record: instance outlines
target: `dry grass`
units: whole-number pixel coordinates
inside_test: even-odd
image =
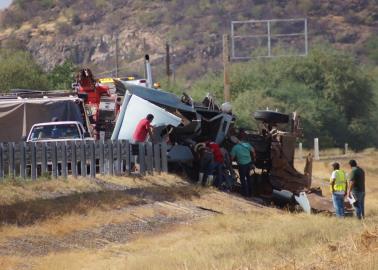
[[[338,220],[330,217],[287,214],[277,214],[251,213],[247,215],[236,214],[219,216],[205,220],[191,226],[183,226],[176,228],[171,228],[162,234],[144,236],[139,239],[128,244],[112,245],[103,250],[91,251],[87,250],[55,254],[40,258],[34,262],[36,269],[183,269],[302,269],[314,265],[321,269],[331,269],[334,265],[343,267],[339,269],[352,269],[358,263],[356,258],[352,265],[348,265],[345,256],[350,255],[350,250],[345,249],[344,243],[356,244],[357,249],[363,246],[351,235],[357,235],[365,227],[355,220]],[[376,259],[372,256],[361,256],[363,269],[374,269]],[[343,234],[347,237],[343,239],[332,228],[343,227]]]
[[[378,170],[375,164],[378,157],[378,152],[366,151],[361,158],[360,153],[356,159],[367,172],[367,195],[366,199],[367,217],[363,223],[353,218],[338,219],[321,215],[296,214],[269,208],[260,208],[239,197],[210,190],[197,196],[186,197],[182,194],[176,195],[180,200],[186,200],[190,203],[219,211],[223,213],[200,221],[190,225],[171,226],[158,233],[157,232],[141,235],[134,241],[123,244],[110,244],[103,249],[97,250],[90,249],[53,253],[40,257],[23,258],[18,256],[0,257],[0,269],[14,269],[23,265],[29,265],[33,269],[165,269],[320,269],[378,269],[378,181],[374,180]],[[1,235],[45,234],[63,234],[71,232],[75,226],[82,228],[96,227],[102,224],[121,222],[134,217],[126,212],[118,215],[105,211],[93,210],[84,217],[77,214],[64,216],[57,220],[50,220],[24,228],[2,228]],[[145,180],[136,178],[107,178],[106,180],[113,183],[141,188],[159,187],[160,192],[167,191],[175,194],[179,191],[173,186],[185,187],[186,183],[176,177],[163,175]],[[329,166],[330,160],[314,162],[315,184],[324,184],[323,191],[328,189]],[[137,210],[138,215],[154,215],[148,211],[143,213],[142,207]],[[342,166],[348,171],[347,163],[349,159],[341,159]],[[303,162],[297,161],[297,168],[303,168]]]
[[[72,194],[78,194],[82,193],[103,191],[105,189],[93,181],[86,178],[79,178],[75,179],[70,177],[66,180],[60,179],[54,180],[42,178],[37,181],[18,179],[6,179],[2,184],[0,181],[0,205],[7,205],[44,198],[60,196],[66,196]],[[147,187],[167,188],[184,186],[188,186],[188,182],[174,175],[162,174],[161,175],[141,177],[122,177],[104,176],[100,177],[101,180],[108,183],[112,183],[121,186],[131,188],[149,188]]]
[[[20,216],[17,223],[24,221],[29,225],[20,227],[16,224],[10,224],[0,227],[0,243],[11,237],[20,237],[29,235],[62,236],[76,231],[99,227],[107,224],[134,221],[136,217],[134,210],[122,211],[111,211],[124,209],[130,206],[136,207],[137,217],[142,218],[147,218],[157,214],[149,208],[143,207],[151,193],[159,200],[165,200],[172,201],[190,199],[206,192],[176,176],[163,174],[158,176],[141,178],[123,177],[105,177],[101,179],[106,183],[112,183],[118,186],[128,188],[133,192],[129,195],[127,191],[107,190],[94,182],[86,179],[52,180],[41,180],[36,182],[10,181],[0,184],[0,213],[4,213],[4,207],[10,208]],[[58,200],[46,198],[46,195],[62,196]],[[159,214],[168,215],[164,210],[159,210]]]
[[[6,182],[0,184],[0,205],[8,205],[21,202],[35,200],[35,199],[61,195],[61,196],[75,193],[94,192],[102,190],[99,186],[92,182],[87,179],[81,178],[78,179],[68,178],[68,180],[55,180],[41,179],[37,181],[25,180],[20,180],[8,179],[4,181]]]
[[[59,236],[59,237],[78,231],[102,226],[106,224],[117,224],[129,221],[131,222],[136,220],[134,211],[122,212],[103,211],[101,210],[95,209],[86,213],[85,215],[74,213],[40,222],[37,223],[30,226],[22,227],[15,225],[11,225],[0,227],[0,243],[6,241],[10,238],[26,236],[30,235],[37,236]],[[153,210],[146,208],[137,208],[138,212],[138,217],[148,218],[154,215]]]

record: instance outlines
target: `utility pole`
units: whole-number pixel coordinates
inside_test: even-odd
[[[171,70],[171,74],[173,83],[174,85],[176,81],[175,74],[175,64],[174,66],[176,56],[175,54],[174,47],[171,43],[171,49],[172,59]]]
[[[116,33],[115,36],[115,59],[116,57],[115,62],[116,60],[115,66],[116,64],[115,71],[115,77],[118,78],[119,64],[119,40],[118,33]]]
[[[143,52],[144,56],[148,55],[147,54],[147,49],[146,40],[147,39],[143,38]],[[144,78],[147,78],[147,74],[146,63],[147,65],[146,61],[146,57],[145,56],[144,59]]]
[[[169,87],[170,84],[170,74],[171,76],[170,67],[170,45],[168,41],[166,43],[166,69],[167,83]]]
[[[224,76],[224,100],[225,102],[229,102],[231,98],[230,97],[230,87],[229,68],[230,64],[229,45],[229,36],[226,34],[224,34],[223,37],[223,56]]]

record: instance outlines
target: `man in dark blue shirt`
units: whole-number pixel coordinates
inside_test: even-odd
[[[349,177],[350,183],[347,196],[350,197],[352,194],[356,200],[356,202],[352,204],[355,210],[356,217],[359,219],[363,219],[364,217],[364,211],[365,189],[365,173],[358,165],[357,167],[357,163],[355,160],[351,160],[350,159],[349,164],[350,165],[352,170]]]

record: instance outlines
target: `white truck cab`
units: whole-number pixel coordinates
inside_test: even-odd
[[[81,122],[75,121],[59,121],[55,122],[38,123],[33,125],[26,140],[28,142],[40,142],[61,141],[84,140],[93,140],[85,130]]]

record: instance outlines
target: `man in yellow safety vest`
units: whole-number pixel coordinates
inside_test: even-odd
[[[335,209],[336,215],[338,217],[344,217],[344,197],[346,196],[347,188],[347,180],[345,172],[342,170],[340,170],[340,164],[336,162],[335,161],[332,165],[333,169],[330,180],[330,188],[331,188],[333,204]]]

